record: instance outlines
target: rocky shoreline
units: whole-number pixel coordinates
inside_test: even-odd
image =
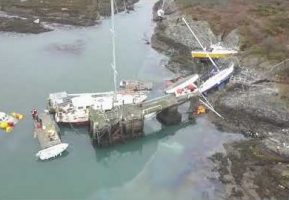
[[[51,29],[47,28],[40,24],[36,23],[35,23],[31,20],[27,19],[23,19],[14,17],[15,18],[0,17],[0,31],[7,32],[27,33],[31,33],[36,34],[51,31]]]
[[[91,26],[100,22],[102,16],[110,16],[110,0],[64,0],[60,1],[46,0],[37,0],[33,1],[21,0],[0,0],[0,31],[24,33],[33,33],[35,34],[50,31],[52,30],[46,27],[42,22],[55,23],[79,26]],[[134,10],[134,4],[139,0],[116,0],[116,11],[120,12],[124,10]],[[40,23],[34,21],[39,18]]]
[[[288,78],[282,76],[282,71],[289,71],[289,62],[284,62],[272,68],[270,61],[262,57],[253,56],[244,49],[236,58],[217,63],[221,66],[229,62],[235,61],[236,69],[233,77],[229,84],[222,90],[209,94],[210,101],[214,104],[216,109],[226,118],[222,120],[210,113],[210,118],[220,130],[242,133],[249,139],[237,143],[229,144],[225,144],[226,154],[217,154],[210,158],[214,161],[216,168],[220,175],[220,181],[225,184],[226,196],[229,199],[288,199],[289,193],[289,164],[289,92]],[[155,17],[157,24],[152,40],[152,47],[170,57],[168,68],[178,74],[186,75],[194,73],[204,73],[210,69],[210,65],[193,61],[190,55],[190,51],[194,49],[200,49],[198,44],[181,19],[185,15],[188,22],[196,32],[204,46],[208,46],[212,43],[221,41],[225,46],[237,48],[242,37],[237,29],[233,30],[224,37],[224,35],[215,35],[206,21],[194,21],[192,16],[187,16],[178,9],[174,2],[164,6],[165,14],[164,19],[160,21]],[[154,12],[160,8],[161,2],[158,2],[154,8]]]

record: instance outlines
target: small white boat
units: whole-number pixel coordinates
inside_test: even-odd
[[[166,88],[165,92],[168,94],[173,94],[181,90],[183,90],[187,88],[189,89],[193,89],[191,87],[197,88],[195,84],[195,82],[199,79],[199,75],[198,74],[194,74],[187,77],[181,79],[174,83],[168,87]]]
[[[48,160],[48,159],[57,157],[57,156],[62,154],[68,147],[69,145],[66,143],[62,143],[58,144],[54,146],[47,148],[44,149],[39,151],[36,155],[36,157],[37,157],[41,160]]]
[[[208,91],[209,90],[221,84],[225,81],[229,79],[232,74],[234,70],[234,65],[233,63],[227,68],[219,71],[214,75],[212,76],[208,79],[202,84],[201,84],[199,88],[199,92],[203,93]]]

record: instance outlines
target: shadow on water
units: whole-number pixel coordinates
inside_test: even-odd
[[[189,121],[187,122],[181,123],[180,125],[168,126],[164,126],[163,124],[161,130],[155,132],[149,133],[142,137],[126,141],[125,143],[121,143],[113,145],[109,147],[102,148],[94,147],[96,152],[96,158],[99,162],[100,161],[109,157],[114,153],[117,152],[121,154],[123,153],[132,152],[137,152],[141,153],[145,146],[154,144],[152,149],[151,147],[152,153],[153,153],[157,150],[157,146],[159,141],[164,139],[173,135],[179,130],[193,124]]]
[[[127,141],[123,143],[119,143],[112,145],[108,147],[101,148],[94,145],[93,144],[91,140],[91,144],[94,148],[96,152],[96,159],[100,161],[101,160],[108,157],[113,153],[116,151],[120,153],[135,152],[141,152],[144,146],[148,144],[154,143],[157,144],[159,140],[160,140],[173,135],[179,130],[184,128],[190,125],[195,124],[195,121],[188,121],[184,122],[180,123],[182,124],[169,126],[162,125],[160,130],[149,133],[145,133],[145,136],[139,138],[128,140]],[[73,134],[86,135],[90,137],[87,126],[77,126],[70,124],[68,125],[61,125],[59,126],[60,130],[60,136],[63,137],[67,134]]]
[[[59,125],[60,131],[60,136],[64,136],[66,134],[71,134],[67,132],[73,132],[75,134],[85,135],[89,134],[88,131],[89,130],[87,126],[81,125],[82,126],[70,124],[61,124]]]
[[[162,126],[160,130],[151,132],[140,138],[132,140],[128,140],[127,142],[113,145],[109,147],[101,148],[94,148],[95,159],[94,168],[95,173],[100,174],[99,179],[102,181],[95,184],[99,188],[110,188],[119,187],[131,181],[143,170],[146,165],[152,158],[156,153],[158,149],[159,144],[167,140],[177,132],[181,129],[185,128],[191,124],[191,122],[186,122],[179,125],[171,126]],[[71,128],[66,126],[61,126],[62,133],[67,134],[79,134],[83,135],[86,134],[88,140],[91,140],[88,132],[86,127],[72,127],[75,129],[71,133]],[[93,146],[91,141],[89,144]],[[103,178],[105,177],[111,177],[109,178]]]

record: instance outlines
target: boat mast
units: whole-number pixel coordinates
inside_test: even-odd
[[[126,0],[123,0],[124,6],[124,11],[127,12],[127,9]]]
[[[188,28],[195,38],[203,50],[203,51],[207,51],[206,50],[203,45],[202,45],[200,41],[189,25],[183,16],[182,19]],[[218,72],[219,70],[219,69],[215,62],[213,60],[208,53],[206,55],[212,63],[217,70]]]
[[[116,52],[115,41],[115,33],[114,16],[114,0],[111,0],[111,24],[112,28],[111,26],[112,38],[112,49],[113,61],[111,65],[112,65],[114,82],[114,89],[113,104],[116,100],[117,84],[117,79],[116,62],[116,54],[115,50]]]
[[[163,0],[161,8],[163,11],[164,8],[165,0]]]

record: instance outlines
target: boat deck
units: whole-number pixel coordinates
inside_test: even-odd
[[[174,83],[173,83],[170,85],[165,89],[166,93],[173,93],[172,91],[177,89],[178,88],[182,88],[186,85],[193,84],[198,80],[199,76],[196,74],[194,74],[183,78],[181,78]]]
[[[59,132],[59,128],[58,126],[51,117],[52,116],[46,113],[42,113],[39,115],[39,119],[40,119],[43,121],[41,122],[34,120],[34,136],[37,137],[38,140],[42,149],[48,148],[56,145],[62,143],[58,134]]]

